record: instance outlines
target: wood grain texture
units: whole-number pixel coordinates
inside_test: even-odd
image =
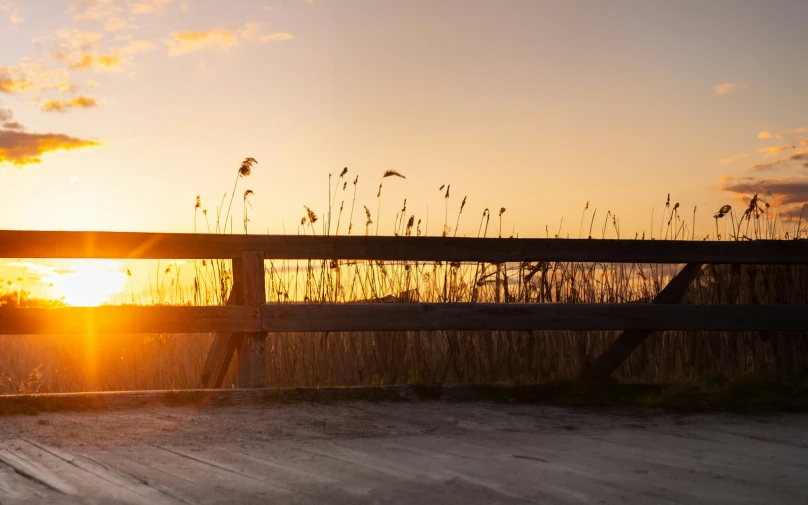
[[[654,330],[640,329],[633,329],[622,332],[608,349],[596,359],[584,373],[582,377],[583,380],[596,380],[606,378],[618,368],[630,355],[644,341],[652,334]],[[655,304],[674,304],[679,303],[692,283],[701,271],[702,265],[698,263],[690,263],[685,266],[650,303]]]
[[[0,230],[0,258],[117,258],[224,259],[239,257],[243,251],[262,251],[266,259],[356,259],[398,261],[476,261],[495,262],[544,261],[671,263],[808,264],[808,241],[769,241],[763,240],[744,242],[662,241],[619,240],[454,238],[446,237],[375,237],[341,236],[336,237],[137,233],[121,232],[65,232]]]
[[[198,307],[176,306],[103,306],[99,307],[28,308],[0,308],[0,334],[101,334],[124,333],[196,333],[261,331],[260,310],[256,307]]]
[[[760,305],[584,304],[498,304],[476,303],[448,304],[380,304],[269,304],[259,307],[94,307],[43,309],[0,309],[0,334],[201,333],[219,332],[226,333],[336,331],[493,330],[614,330],[637,329],[651,330],[808,331],[808,306]]]
[[[343,331],[486,330],[618,330],[633,329],[656,330],[744,330],[799,331],[808,330],[808,306],[762,305],[684,305],[662,304],[511,304],[465,303],[451,304],[417,303],[379,304],[269,304],[262,307],[264,331],[272,332]]]
[[[240,334],[226,333],[219,333],[215,335],[207,356],[200,379],[200,387],[207,389],[221,388],[228,368],[240,340]],[[242,257],[232,259],[233,285],[227,301],[227,306],[238,306],[243,304],[244,293],[243,284],[243,275],[244,271]]]
[[[238,382],[240,388],[259,388],[268,386],[266,344],[266,332],[260,331],[239,335],[237,352],[238,360]],[[251,251],[242,253],[242,258],[244,286],[243,293],[244,305],[258,307],[265,304],[265,280],[264,257],[262,252]]]

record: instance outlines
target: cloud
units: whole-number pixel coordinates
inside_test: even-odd
[[[798,162],[802,164],[802,168],[808,168],[808,149],[800,149],[798,152],[787,157],[765,163],[755,165],[748,170],[755,172],[767,171],[786,166],[791,165]],[[805,145],[808,145],[807,141]]]
[[[157,12],[162,12],[163,6],[172,0],[141,0],[137,2],[129,5],[129,12],[136,15],[143,14],[149,14]]]
[[[95,81],[89,80],[88,79],[85,83],[88,87],[93,88],[97,88],[99,87],[99,83]]]
[[[761,179],[753,177],[722,177],[719,189],[730,192],[741,198],[757,194],[769,193],[773,203],[781,207],[780,212],[782,214],[799,209],[808,201],[808,176],[801,175],[781,178]]]
[[[24,128],[21,124],[13,120],[13,111],[9,108],[0,108],[0,126],[2,129],[13,130],[23,130]]]
[[[218,47],[222,49],[227,49],[238,44],[239,40],[235,30],[228,30],[214,27],[207,31],[195,31],[189,30],[181,32],[175,32],[171,34],[171,39],[166,40],[165,42],[169,49],[169,56],[175,56],[195,52],[208,47]]]
[[[730,156],[726,157],[725,157],[720,160],[722,164],[730,164],[740,159],[745,158],[748,156],[745,152],[740,154]]]
[[[10,121],[2,124],[2,128],[4,129],[11,130],[20,131],[24,130],[24,126],[18,122],[14,121]]]
[[[136,28],[136,25],[130,24],[124,17],[126,13],[125,9],[113,0],[76,0],[72,5],[68,12],[75,13],[73,19],[79,21],[96,21],[102,23],[104,30],[110,32],[118,31],[125,29]]]
[[[758,151],[770,157],[775,156],[784,151],[795,148],[795,146],[791,145],[781,145],[777,146],[772,146],[758,149]]]
[[[188,31],[171,33],[171,38],[164,41],[168,47],[170,57],[195,52],[210,47],[218,47],[222,49],[228,49],[237,45],[242,41],[260,40],[261,42],[290,40],[295,38],[294,34],[282,32],[267,34],[262,34],[262,24],[253,22],[247,22],[242,25],[227,29],[215,27],[205,31]]]
[[[100,51],[100,44],[104,37],[101,33],[84,31],[75,29],[71,30],[61,29],[56,32],[55,38],[57,42],[53,55],[56,59],[65,63],[70,70],[91,70],[114,71],[120,70],[120,66],[128,62],[126,55],[145,51],[153,48],[154,44],[144,41],[130,41],[126,46],[114,48],[105,53]]]
[[[41,109],[46,112],[56,112],[63,113],[67,111],[67,108],[64,102],[60,100],[51,100],[46,102],[42,105]]]
[[[182,2],[181,4],[180,2],[180,7],[183,12],[187,12],[188,11],[190,6],[189,3],[190,2]]]
[[[295,39],[296,37],[292,34],[284,32],[280,32],[278,33],[274,33],[261,36],[260,39],[262,42],[275,41],[282,41]]]
[[[761,139],[768,139],[772,137],[772,135],[770,132],[766,131],[760,131],[758,134],[758,138]]]
[[[101,145],[97,141],[82,139],[63,134],[45,133],[46,134],[30,133],[13,130],[0,130],[0,164],[7,163],[18,166],[41,163],[41,156],[46,153],[61,150],[70,150]]]
[[[51,100],[42,105],[42,110],[46,112],[58,112],[63,113],[72,108],[90,108],[97,107],[98,104],[95,98],[88,96],[79,96],[66,101],[58,100]]]
[[[715,94],[719,95],[723,95],[731,93],[745,89],[750,86],[747,84],[725,83],[719,84],[713,87]]]
[[[28,79],[26,77],[18,75],[12,67],[4,67],[0,66],[0,92],[8,94],[13,94],[33,87],[33,83]]]
[[[9,21],[13,24],[19,24],[25,22],[24,18],[20,17],[19,13],[19,9],[7,3],[3,3],[5,4],[0,4],[0,12],[7,13]]]

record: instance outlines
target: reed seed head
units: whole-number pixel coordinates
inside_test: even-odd
[[[304,205],[305,210],[306,209],[309,222],[313,224],[314,223],[318,220],[318,216],[307,206]]]
[[[258,162],[252,157],[247,157],[241,164],[238,173],[240,177],[248,177],[251,173],[252,166]]]
[[[394,170],[388,170],[386,171],[385,171],[382,177],[382,179],[393,176],[406,179],[406,177],[400,173]]]

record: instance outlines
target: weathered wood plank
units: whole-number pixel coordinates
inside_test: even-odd
[[[237,333],[260,332],[465,330],[609,330],[642,329],[649,330],[808,331],[808,306],[760,305],[574,304],[405,304],[270,304],[259,307],[89,307],[46,309],[0,309],[0,334],[177,333]]]
[[[266,332],[261,331],[242,334],[238,343],[238,380],[240,388],[259,388],[268,386],[266,346]],[[265,289],[264,257],[262,252],[245,252],[242,256],[244,287],[243,293],[244,305],[258,307],[266,304]]]
[[[802,331],[808,330],[808,306],[762,305],[588,304],[505,304],[471,303],[443,304],[424,303],[380,304],[269,304],[264,306],[262,319],[264,331],[271,332],[343,331],[486,330],[618,330],[633,329],[656,330],[735,330]]]
[[[256,307],[198,307],[176,306],[103,306],[99,307],[28,308],[0,308],[0,334],[98,334],[121,333],[196,333],[261,331],[260,309]]]
[[[666,241],[562,239],[513,239],[433,237],[295,236],[280,236],[107,232],[0,231],[0,258],[135,258],[224,259],[239,257],[243,251],[262,251],[266,259],[358,259],[398,261],[483,261],[487,262],[554,261],[666,263],[808,264],[808,241],[769,241],[763,240],[744,242]]]
[[[221,387],[240,338],[240,334],[233,334],[229,333],[219,333],[215,335],[204,364],[200,380],[200,386],[204,389],[212,389]],[[243,285],[243,268],[242,259],[240,257],[232,259],[233,284],[227,302],[227,306],[238,306],[243,305],[244,290]]]
[[[582,380],[594,380],[606,378],[618,368],[642,342],[652,334],[654,330],[640,329],[633,329],[622,332],[608,349],[592,363],[582,376]],[[701,271],[702,264],[696,263],[690,263],[685,266],[652,301],[653,304],[676,304],[681,300],[694,280]]]

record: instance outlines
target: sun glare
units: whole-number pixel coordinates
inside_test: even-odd
[[[110,300],[113,295],[124,291],[126,279],[125,274],[117,270],[121,264],[113,262],[105,262],[101,265],[97,262],[88,262],[75,265],[71,271],[59,275],[53,278],[53,291],[56,298],[62,298],[65,303],[75,306],[98,306]]]

